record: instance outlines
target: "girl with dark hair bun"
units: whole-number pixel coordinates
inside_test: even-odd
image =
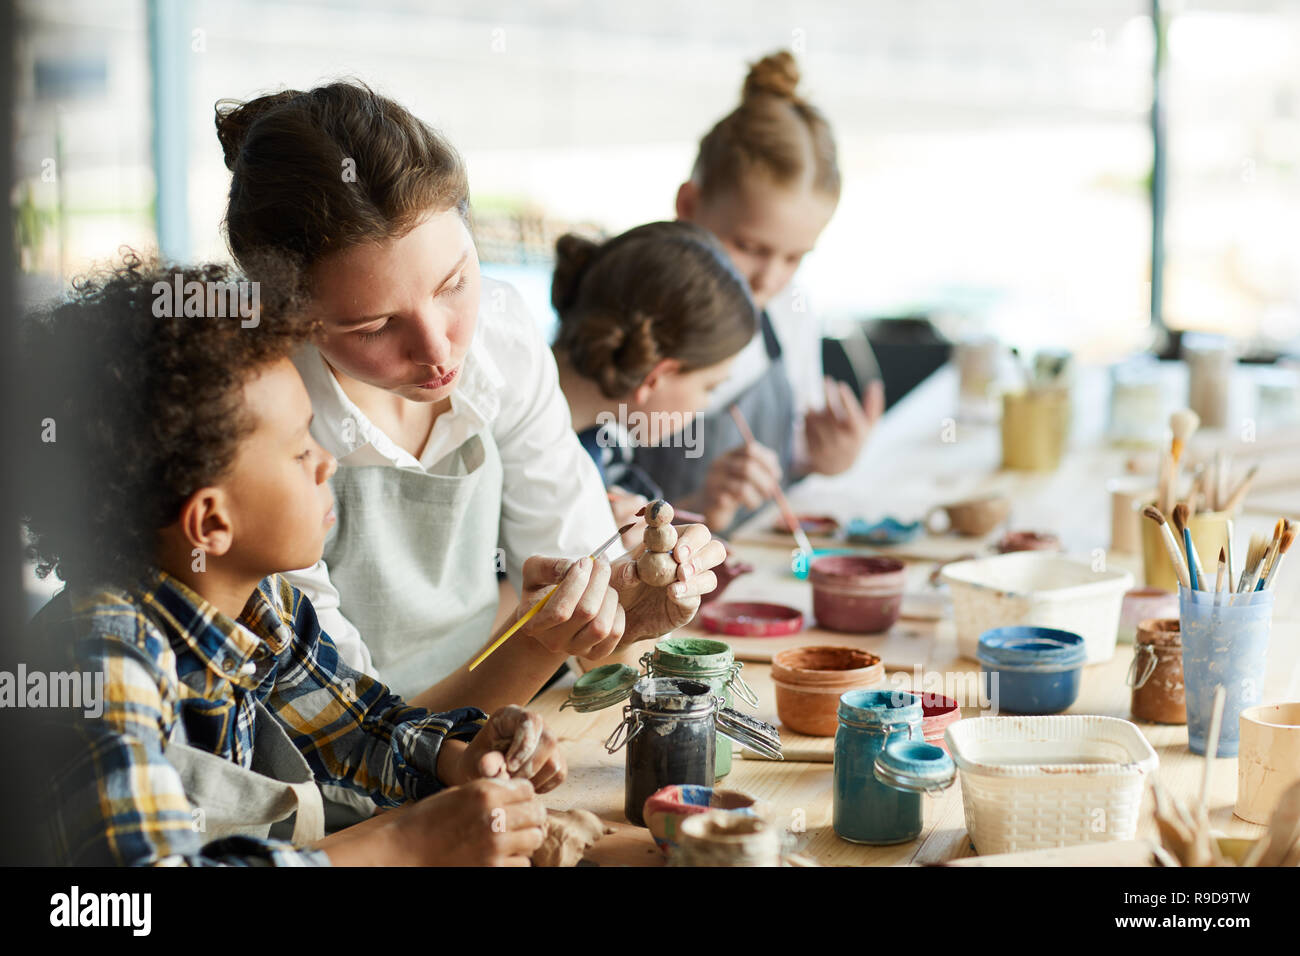
[[[637,227],[602,244],[570,234],[558,240],[551,299],[561,322],[554,346],[560,381],[578,437],[600,469],[620,525],[661,491],[651,477],[631,462],[632,450],[637,445],[674,445],[695,452],[694,416],[707,404],[710,392],[727,379],[733,357],[751,340],[757,328],[756,313],[745,282],[711,233],[685,222],[659,222]]]
[[[800,73],[793,55],[781,50],[754,63],[744,81],[740,104],[703,137],[690,179],[680,186],[675,203],[678,219],[700,225],[718,238],[749,287],[760,314],[759,330],[734,361],[727,381],[717,388],[700,421],[703,456],[691,457],[675,446],[638,447],[634,458],[674,501],[704,514],[710,527],[721,534],[770,498],[771,486],[813,472],[835,475],[850,468],[883,410],[883,390],[874,381],[860,400],[847,385],[823,379],[820,328],[791,281],[803,257],[812,249],[834,213],[842,189],[836,144],[826,116],[799,94]],[[745,445],[726,407],[737,402],[755,434],[755,443]]]

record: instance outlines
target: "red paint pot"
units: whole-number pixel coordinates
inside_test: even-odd
[[[939,747],[948,753],[945,737],[945,729],[961,717],[961,711],[956,700],[943,696],[924,692],[919,694],[921,698],[923,713],[922,728],[925,742]]]
[[[803,628],[803,614],[797,609],[785,605],[756,602],[725,602],[706,606],[700,613],[701,622],[706,631],[735,636],[757,636],[764,637],[785,636],[796,633]]]
[[[872,687],[884,682],[885,670],[879,657],[861,649],[841,646],[806,646],[786,650],[773,655],[770,674],[776,691],[777,714],[782,723],[795,732],[815,736],[834,736],[838,727],[837,709],[841,695],[847,691]]]
[[[813,610],[818,623],[822,628],[849,633],[880,633],[888,630],[898,619],[901,609],[905,577],[903,562],[892,558],[843,555],[820,558],[812,563],[808,577],[813,586]]]

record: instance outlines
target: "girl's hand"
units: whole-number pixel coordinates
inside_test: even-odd
[[[539,612],[521,628],[521,633],[527,634],[552,653],[596,659],[606,656],[617,647],[625,628],[625,616],[617,594],[610,582],[611,570],[608,561],[584,557],[576,561],[535,556],[528,558],[523,567],[523,595],[509,623],[516,621],[553,588],[556,592]]]
[[[874,379],[868,387],[860,405],[849,385],[826,378],[824,382],[826,405],[824,410],[806,412],[804,419],[810,471],[830,475],[842,473],[853,465],[884,410],[884,391],[882,382]]]
[[[721,531],[733,522],[739,508],[757,509],[773,497],[775,489],[779,487],[782,474],[778,454],[757,442],[739,446],[718,457],[711,463],[703,488],[690,502],[704,514],[706,523],[710,528]]]
[[[637,572],[636,559],[645,550],[643,544],[630,554],[619,559],[613,565],[612,582],[627,616],[620,647],[642,640],[661,636],[690,622],[698,611],[701,595],[713,591],[717,582],[712,569],[723,562],[726,556],[724,543],[712,538],[707,527],[701,524],[677,525],[678,541],[671,554],[677,566],[675,579],[666,586],[654,587],[642,581]]]

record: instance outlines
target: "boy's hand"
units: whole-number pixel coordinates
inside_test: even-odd
[[[882,382],[874,380],[870,383],[860,404],[848,385],[827,378],[824,383],[826,405],[824,410],[806,412],[804,419],[810,471],[830,475],[842,473],[852,466],[884,410],[884,391]]]
[[[460,777],[466,780],[502,777],[529,779],[537,794],[547,793],[561,784],[567,775],[567,765],[558,747],[558,742],[539,714],[514,705],[507,705],[493,713],[462,754],[460,760]]]
[[[663,635],[690,622],[698,611],[701,595],[711,592],[716,586],[716,577],[712,569],[726,559],[725,547],[721,541],[712,538],[705,524],[677,525],[678,541],[671,553],[678,566],[675,580],[665,587],[654,587],[642,581],[637,572],[636,559],[645,550],[643,545],[614,563],[612,582],[626,615],[626,623],[619,647],[626,646],[634,642]]]
[[[408,809],[392,815],[396,850],[414,865],[450,866],[530,866],[530,856],[542,845],[546,824],[546,809],[537,798],[530,782],[525,779],[480,780],[447,789],[411,804]]]
[[[610,564],[602,559],[592,560],[586,557],[571,562],[566,558],[529,557],[523,567],[523,594],[511,621],[517,620],[553,587],[556,592],[547,603],[521,630],[552,653],[597,659],[607,656],[617,647],[625,626],[625,617],[617,593],[610,585]]]

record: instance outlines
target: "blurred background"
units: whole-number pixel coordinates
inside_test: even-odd
[[[636,8],[590,0],[540,2],[344,0],[24,0],[15,9],[13,209],[22,288],[41,295],[126,244],[183,259],[228,258],[220,222],[228,180],[212,124],[214,102],[351,75],[390,95],[448,134],[467,159],[484,271],[517,283],[547,328],[550,254],[555,236],[570,228],[609,233],[672,215],[675,189],[689,173],[699,137],[736,104],[747,63],[779,47],[795,51],[806,79],[803,93],[827,113],[838,136],[845,186],[839,210],[797,278],[826,329],[871,322],[875,339],[993,335],[1026,351],[1064,347],[1085,358],[1110,359],[1162,341],[1161,329],[1210,331],[1239,339],[1241,351],[1292,352],[1300,335],[1300,7],[1296,0],[1051,0],[1041,3],[947,0],[661,2]],[[1162,136],[1152,121],[1159,74]]]

